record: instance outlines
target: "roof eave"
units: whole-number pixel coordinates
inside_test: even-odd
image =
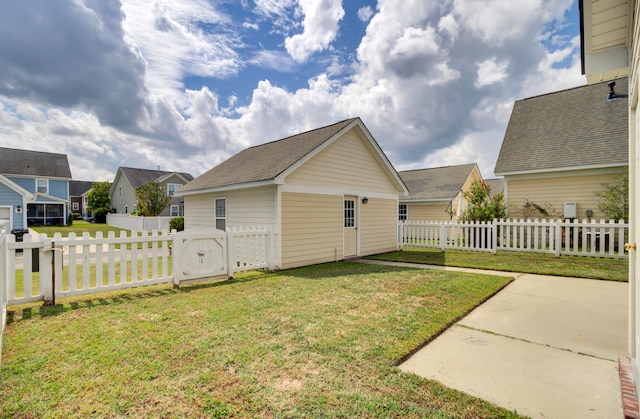
[[[211,193],[224,192],[235,190],[247,189],[278,184],[277,179],[269,179],[267,180],[259,181],[236,184],[226,185],[214,187],[183,191],[182,188],[176,191],[175,191],[174,195],[181,196],[185,196],[203,194]]]
[[[523,175],[541,173],[551,173],[573,171],[577,171],[595,169],[615,168],[618,167],[628,166],[628,160],[623,162],[607,163],[606,164],[592,165],[574,166],[553,168],[543,169],[535,169],[519,171],[506,171],[500,172],[496,171],[494,172],[496,176],[504,176]]]

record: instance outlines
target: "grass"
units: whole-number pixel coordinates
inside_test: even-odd
[[[438,250],[426,249],[415,251],[399,251],[368,257],[368,259],[447,266],[486,269],[501,271],[531,273],[549,275],[623,281],[628,281],[628,259],[599,258],[570,256],[556,257],[552,255],[527,253],[499,252],[495,255],[485,252],[479,252],[448,250],[444,252]]]
[[[273,273],[255,272],[240,274],[232,281],[173,289],[164,285],[74,300],[53,307],[27,306],[10,311],[0,372],[0,407],[3,417],[356,417],[474,417],[519,417],[514,413],[425,379],[401,371],[395,366],[404,356],[424,344],[510,281],[502,277],[422,270],[342,262]]]
[[[42,233],[47,234],[48,237],[53,237],[54,233],[60,233],[64,237],[68,237],[70,233],[74,233],[80,238],[84,232],[88,232],[93,237],[95,237],[97,232],[99,231],[103,233],[103,237],[107,237],[109,231],[114,231],[116,237],[119,237],[121,231],[126,231],[129,236],[129,231],[121,229],[116,227],[112,227],[106,224],[94,223],[90,223],[84,220],[74,220],[72,225],[68,226],[32,226],[30,228],[38,233]]]

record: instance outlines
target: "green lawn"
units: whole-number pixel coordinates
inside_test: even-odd
[[[114,231],[116,237],[119,237],[121,231],[125,231],[130,232],[128,230],[124,230],[116,227],[111,227],[106,224],[92,223],[82,220],[74,220],[72,225],[68,226],[41,226],[29,227],[33,230],[39,233],[45,233],[48,237],[52,237],[56,233],[61,233],[63,237],[67,237],[71,233],[76,233],[77,236],[82,236],[83,232],[88,232],[93,237],[95,237],[98,231],[102,232],[104,237],[106,238],[109,231]]]
[[[484,269],[513,272],[521,272],[550,275],[624,281],[628,281],[628,259],[595,258],[589,257],[566,256],[556,257],[552,255],[542,254],[507,252],[499,252],[495,255],[487,252],[479,252],[448,250],[444,252],[437,250],[428,249],[416,251],[399,251],[368,257],[368,259],[415,263],[435,265]]]
[[[254,272],[240,274],[232,281],[173,289],[165,285],[73,300],[49,308],[36,305],[12,309],[9,314],[0,372],[0,407],[3,417],[351,417],[463,417],[519,417],[484,401],[399,370],[398,362],[511,281],[501,277],[399,268],[343,262],[274,273]]]

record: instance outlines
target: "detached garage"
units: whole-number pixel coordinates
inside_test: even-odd
[[[266,225],[274,229],[280,238],[278,245],[282,268],[290,268],[397,250],[397,212],[399,195],[408,193],[406,187],[382,150],[359,118],[353,118],[331,125],[244,150],[185,185],[178,193],[185,198],[185,229],[212,227],[223,229],[234,227]]]

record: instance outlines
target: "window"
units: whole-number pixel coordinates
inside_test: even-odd
[[[73,202],[72,205],[72,210],[75,211],[79,211],[79,203],[77,202]]]
[[[171,205],[170,208],[170,215],[171,217],[175,217],[179,216],[179,205]]]
[[[399,204],[398,213],[398,217],[399,221],[406,221],[408,217],[408,213],[407,204]]]
[[[355,227],[355,200],[344,200],[344,227],[351,228]]]
[[[41,193],[48,194],[48,179],[36,179],[36,191],[37,193]]]
[[[215,198],[215,228],[223,231],[226,231],[226,198]]]
[[[167,192],[168,196],[173,197],[176,190],[177,191],[183,185],[179,184],[176,184],[171,183],[167,184]]]
[[[122,186],[118,186],[118,197],[121,198],[122,196]]]

